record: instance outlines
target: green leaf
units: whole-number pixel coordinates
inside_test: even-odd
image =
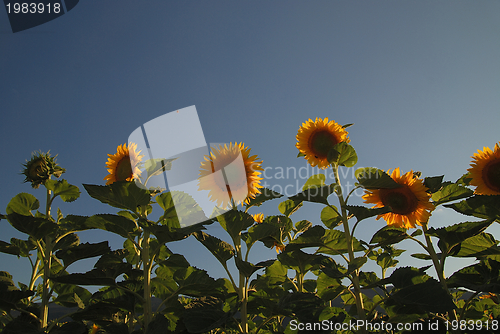
[[[463,186],[458,185],[451,183],[453,184],[448,184],[443,187],[439,190],[434,193],[431,198],[433,201],[435,206],[455,200],[469,197],[473,195],[473,191]]]
[[[0,252],[2,252],[8,254],[19,256],[21,255],[21,250],[20,248],[16,246],[0,240]]]
[[[256,195],[256,197],[250,200],[248,204],[245,204],[246,208],[247,209],[253,206],[259,206],[263,203],[267,201],[272,200],[276,198],[280,198],[284,196],[283,195],[267,188],[261,188],[260,190],[260,194]]]
[[[304,232],[292,241],[286,246],[285,251],[298,249],[310,247],[318,247],[324,245],[322,239],[325,234],[325,229],[321,226],[318,225],[311,227]]]
[[[174,227],[166,225],[157,225],[151,224],[148,228],[152,234],[154,234],[158,240],[159,244],[163,244],[175,241],[183,240],[195,232],[205,229],[202,225],[198,224],[185,227]]]
[[[291,199],[287,199],[279,204],[278,208],[281,213],[286,216],[289,217],[295,212],[303,205],[303,201],[297,201],[297,202]]]
[[[247,261],[242,260],[238,258],[235,258],[235,262],[236,266],[241,274],[248,278],[256,271],[274,264],[275,260],[269,260],[260,262],[257,264],[253,264]]]
[[[322,255],[312,254],[306,253],[299,249],[288,251],[286,250],[278,255],[278,260],[284,265],[303,274],[307,273],[309,271],[315,268],[318,270],[323,261],[327,261],[328,258]]]
[[[342,217],[339,215],[338,210],[336,207],[332,205],[333,206],[326,206],[322,209],[320,219],[321,217],[321,220],[327,228],[331,229],[342,224]]]
[[[201,242],[217,259],[223,265],[230,259],[234,256],[235,252],[234,248],[228,243],[215,237],[205,233],[201,231],[202,232],[197,232],[193,233],[197,240]]]
[[[328,159],[329,163],[333,163],[339,165],[339,166],[352,167],[357,163],[358,158],[355,150],[352,146],[345,142],[340,142],[333,147],[328,153]]]
[[[349,262],[347,270],[347,274],[348,274],[352,273],[360,268],[367,262],[367,258],[365,257],[358,257]]]
[[[33,237],[35,240],[39,240],[48,235],[58,230],[58,225],[51,221],[43,218],[37,218],[32,216],[28,216],[22,215],[14,212],[7,215],[8,220],[14,228]]]
[[[153,176],[158,175],[159,175],[167,170],[171,170],[172,165],[172,161],[176,160],[178,158],[173,158],[171,159],[149,159],[144,162],[144,168],[146,172],[146,180]]]
[[[217,217],[217,219],[222,227],[226,230],[233,240],[237,239],[241,231],[243,231],[254,224],[254,220],[252,216],[247,213],[235,210],[231,210]]]
[[[30,251],[35,250],[37,246],[32,237],[29,237],[28,240],[24,240],[13,238],[11,238],[10,242],[13,246],[18,248],[20,250],[20,254],[19,255],[23,257],[27,257],[30,256]]]
[[[247,237],[245,241],[249,248],[256,242],[265,238],[278,234],[279,235],[281,227],[279,223],[270,223],[265,222],[254,225],[248,229]],[[286,219],[290,220],[289,218],[281,216],[281,219]]]
[[[85,219],[84,226],[88,229],[100,229],[114,233],[119,235],[125,238],[133,239],[139,232],[135,223],[135,222],[128,219],[122,216],[109,214],[97,214],[99,215],[94,215]]]
[[[440,175],[442,176],[428,177],[424,178],[424,186],[428,188],[428,192],[432,194],[436,192],[441,189],[442,185],[442,181],[444,177],[444,175]]]
[[[377,244],[381,246],[390,245],[398,243],[403,240],[407,239],[408,237],[406,230],[407,229],[395,227],[389,226],[385,226],[377,231],[373,236],[369,244]]]
[[[320,187],[325,185],[326,176],[325,175],[320,173],[321,174],[316,174],[311,176],[306,182],[302,188],[303,192],[304,191],[310,188]]]
[[[16,304],[21,300],[28,297],[33,296],[34,292],[30,290],[22,291],[17,288],[12,280],[12,276],[8,273],[0,270],[0,308],[7,312],[11,309],[17,309]]]
[[[39,209],[39,202],[37,198],[32,195],[27,193],[19,193],[11,199],[6,209],[6,214],[17,213],[26,216],[32,215],[31,211]]]
[[[306,201],[325,204],[325,205],[329,205],[327,199],[335,190],[335,185],[327,185],[319,187],[314,187],[312,186],[306,190],[291,197],[288,198],[297,204]]]
[[[317,293],[319,297],[326,301],[335,299],[343,292],[345,291],[346,287],[341,284],[341,280],[338,278],[333,278],[323,272],[317,277]]]
[[[185,227],[204,222],[210,222],[199,205],[190,194],[180,191],[173,191],[159,194],[156,199],[157,202],[164,211],[164,213],[158,223],[167,224],[163,221],[169,221],[178,222],[180,226]]]
[[[418,253],[414,253],[416,254],[411,254],[411,256],[418,259],[426,260],[430,260],[432,259],[428,254]]]
[[[222,310],[223,302],[215,298],[208,296],[204,296],[189,303],[185,311],[184,310],[182,320],[186,328],[189,333],[207,333],[217,328],[224,328],[224,324],[234,320],[230,313],[226,313]]]
[[[295,224],[295,230],[294,230],[296,234],[305,232],[307,230],[312,227],[312,223],[310,221],[306,220],[301,220]]]
[[[49,179],[45,183],[45,187],[49,190],[53,191],[53,196],[54,198],[58,196],[65,202],[72,202],[80,196],[80,192],[78,187],[70,184],[64,179],[58,181]]]
[[[500,255],[500,247],[497,246],[497,242],[491,234],[482,232],[482,233],[469,238],[454,247],[450,253],[451,256],[458,257],[475,257],[477,258],[492,255]]]
[[[349,211],[349,213],[354,215],[357,219],[357,221],[360,221],[374,216],[381,215],[392,211],[389,207],[375,208],[368,208],[361,206],[352,206],[348,205],[346,206]]]
[[[129,210],[133,212],[137,212],[137,207],[143,205],[148,205],[151,199],[149,191],[139,187],[132,181],[118,181],[106,186],[84,184],[83,185],[90,196],[104,203],[117,208]]]
[[[367,189],[392,189],[401,187],[401,185],[395,182],[387,173],[382,170],[371,167],[361,168],[355,171],[355,175],[360,185]]]
[[[489,259],[484,259],[479,263],[461,269],[453,274],[447,281],[449,288],[462,287],[478,292],[483,292],[500,293],[500,262]]]
[[[427,234],[429,235],[438,237],[440,239],[439,246],[441,250],[444,254],[448,254],[451,249],[456,245],[471,237],[472,237],[482,232],[492,224],[494,220],[486,220],[479,222],[465,222],[442,228],[434,229],[436,228],[429,228]]]
[[[500,219],[500,195],[476,195],[460,202],[444,206],[449,207],[460,213],[467,215],[485,219],[493,218],[496,219]]]
[[[55,277],[51,277],[51,281],[52,280],[56,282],[69,284],[80,285],[86,285],[109,286],[115,285],[115,280],[118,276],[132,269],[132,265],[125,263],[121,263],[116,265],[102,268],[96,268],[86,273],[77,273]]]
[[[110,249],[107,241],[102,242],[93,244],[89,243],[80,244],[80,245],[62,250],[57,251],[55,255],[63,261],[65,267],[67,267],[71,264],[79,260],[93,257],[102,255],[110,251]]]
[[[78,246],[80,242],[80,240],[77,234],[75,233],[71,233],[66,235],[61,239],[57,242],[53,249],[53,251],[55,251],[72,247]]]
[[[408,286],[397,291],[391,295],[391,298],[395,300],[399,304],[416,306],[428,312],[445,313],[456,308],[456,307],[450,295],[439,282],[432,278],[430,278],[422,283],[411,286]]]
[[[318,252],[333,255],[347,253],[348,251],[348,247],[344,232],[336,230],[326,230],[324,235],[321,240],[324,245],[318,249]],[[364,251],[365,249],[362,245],[357,239],[353,237],[352,239],[353,249],[355,251]]]

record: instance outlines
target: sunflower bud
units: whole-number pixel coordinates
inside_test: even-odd
[[[36,189],[53,175],[58,179],[66,170],[57,165],[55,157],[50,157],[50,152],[45,153],[41,152],[33,153],[31,159],[24,164],[23,165],[24,169],[22,173],[26,177],[24,182],[31,182],[32,187]]]

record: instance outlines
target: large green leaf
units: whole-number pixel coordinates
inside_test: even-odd
[[[115,233],[125,238],[133,239],[133,237],[139,233],[135,222],[129,219],[119,215],[107,214],[97,214],[99,215],[94,215],[85,219],[82,227],[84,226],[88,229],[100,229],[111,232]]]
[[[184,324],[189,333],[207,333],[217,328],[222,328],[225,323],[234,320],[231,314],[223,311],[223,301],[213,297],[205,296],[194,300],[188,304],[182,318]],[[165,332],[157,332],[159,334]]]
[[[110,251],[110,249],[107,241],[102,242],[93,244],[87,243],[81,244],[75,247],[65,249],[57,251],[55,255],[63,261],[65,267],[67,267],[71,264],[79,260],[93,257],[102,255]]]
[[[476,195],[460,202],[451,204],[445,206],[453,209],[458,212],[466,215],[473,216],[485,219],[500,219],[500,195]]]
[[[38,209],[40,204],[38,200],[33,195],[26,193],[20,193],[13,197],[7,206],[6,211],[7,214],[16,213],[27,216],[32,215],[31,211]]]
[[[341,284],[341,280],[338,278],[333,278],[328,275],[321,273],[317,279],[317,293],[322,299],[327,301],[332,300],[338,297],[341,293],[345,291],[346,287]]]
[[[433,193],[431,198],[436,206],[445,203],[459,199],[465,198],[469,197],[473,195],[473,191],[463,186],[452,183],[451,184],[447,184],[439,190],[437,192]]]
[[[395,244],[409,237],[406,231],[406,229],[402,228],[395,227],[389,226],[385,226],[377,231],[373,236],[369,244],[377,244],[381,246]]]
[[[479,263],[461,269],[453,274],[447,281],[449,287],[462,287],[478,292],[483,292],[500,293],[500,262],[489,259],[484,259]]]
[[[0,270],[0,308],[8,313],[11,309],[15,309],[17,308],[16,304],[21,300],[28,297],[33,296],[34,292],[30,290],[22,291],[15,287],[12,277],[9,273]]]
[[[71,202],[75,200],[80,196],[80,192],[78,187],[70,184],[64,179],[60,180],[47,180],[45,183],[45,187],[49,190],[53,191],[53,196],[55,197],[59,196],[64,202]]]
[[[399,304],[407,306],[409,305],[417,307],[427,312],[445,313],[456,308],[456,307],[450,295],[437,280],[430,278],[424,282],[402,288],[391,294],[391,298]]]
[[[432,228],[428,229],[427,234],[438,237],[440,239],[439,246],[442,252],[446,254],[456,245],[471,237],[472,237],[482,232],[493,223],[493,220],[486,220],[479,222],[465,222],[446,227],[436,229]]]
[[[203,222],[210,222],[199,205],[192,196],[184,192],[178,191],[172,191],[163,193],[157,196],[156,201],[164,211],[164,213],[158,222],[164,225],[168,223],[164,221],[169,221],[178,222],[180,226],[188,226]]]
[[[137,207],[143,205],[149,205],[151,198],[150,193],[148,190],[138,187],[134,181],[118,181],[106,186],[83,184],[90,196],[104,203],[120,209],[126,209],[136,213]]]
[[[306,182],[302,188],[303,192],[304,191],[310,188],[320,187],[325,185],[326,176],[324,175],[326,174],[316,174],[311,176]]]
[[[247,245],[247,247],[251,247],[254,243],[260,240],[273,236],[279,235],[281,227],[279,224],[273,223],[269,223],[265,221],[265,222],[258,224],[254,225],[248,229],[248,234],[247,232],[245,241]],[[287,219],[291,221],[288,217],[281,216],[281,219]]]
[[[44,218],[39,218],[31,216],[27,216],[13,212],[7,215],[8,220],[14,228],[33,237],[35,240],[39,240],[48,235],[58,230],[58,225],[51,221]]]
[[[242,231],[246,230],[246,229],[254,224],[254,220],[252,216],[247,213],[235,210],[231,210],[217,217],[217,219],[222,227],[226,230],[233,240],[236,240]]]
[[[293,240],[286,246],[285,250],[292,250],[311,247],[319,247],[324,245],[322,239],[325,234],[325,229],[321,226],[318,225],[311,227],[297,237]]]
[[[244,275],[245,277],[249,278],[254,272],[258,270],[269,266],[273,264],[275,260],[272,260],[262,261],[256,264],[255,265],[247,261],[241,260],[239,258],[235,258],[235,263],[240,273]]]
[[[221,264],[225,264],[228,260],[234,256],[235,251],[233,247],[228,243],[215,237],[205,233],[201,231],[202,232],[197,232],[193,233],[197,240],[201,242],[217,259]]]
[[[2,252],[8,254],[19,256],[21,255],[21,249],[17,246],[11,244],[0,240],[0,252]]]
[[[319,186],[312,186],[305,190],[289,198],[291,200],[297,205],[302,202],[305,201],[311,202],[320,203],[327,205],[329,204],[327,199],[335,190],[335,185],[331,185]]]
[[[310,254],[306,253],[299,249],[289,251],[284,251],[278,255],[278,259],[282,264],[303,274],[304,274],[308,271],[319,268],[323,261],[328,261],[326,256],[314,254]]]
[[[355,175],[360,185],[367,189],[389,189],[398,188],[402,186],[395,182],[387,173],[382,170],[371,167],[361,168],[355,171]]]
[[[289,217],[295,212],[303,205],[303,201],[297,200],[299,201],[295,201],[291,199],[287,199],[279,204],[278,208],[281,213],[288,217]]]
[[[424,180],[424,186],[428,188],[428,192],[432,194],[436,192],[442,188],[442,181],[444,177],[444,175],[440,175],[442,176],[429,177],[425,177]]]
[[[500,247],[497,246],[498,241],[492,235],[488,233],[483,232],[463,241],[455,246],[450,253],[451,256],[458,257],[474,257],[478,258],[493,255],[500,255]]]
[[[355,150],[352,146],[345,142],[340,142],[333,147],[328,153],[328,159],[329,163],[347,167],[353,167],[357,162],[358,158]]]
[[[158,175],[168,170],[171,170],[172,165],[172,161],[176,160],[178,158],[174,158],[170,159],[149,159],[144,162],[144,168],[146,172],[146,182],[150,177]]]
[[[191,267],[183,268],[175,271],[173,278],[178,285],[178,293],[194,297],[201,297],[209,295],[216,296],[220,296],[222,293],[222,289],[225,283],[222,279],[215,280],[208,275],[206,271]]]
[[[96,268],[86,273],[76,273],[55,277],[51,277],[51,280],[61,283],[81,285],[89,285],[108,286],[115,285],[115,280],[118,276],[131,270],[132,266],[126,263],[122,263],[106,267]]]
[[[333,255],[347,253],[348,249],[347,241],[343,232],[336,230],[326,230],[324,235],[321,240],[324,245],[318,249],[318,252]],[[355,251],[361,251],[365,250],[361,243],[354,237],[352,237],[353,249]]]

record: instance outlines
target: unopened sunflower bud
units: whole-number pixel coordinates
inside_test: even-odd
[[[65,172],[65,169],[58,166],[56,162],[56,158],[50,156],[50,152],[45,153],[41,152],[33,153],[31,159],[24,164],[23,165],[24,169],[22,173],[26,177],[24,182],[31,182],[32,187],[36,189],[42,184],[44,184],[52,175],[58,178]]]

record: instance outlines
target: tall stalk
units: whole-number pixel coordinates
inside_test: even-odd
[[[348,222],[348,217],[346,207],[346,203],[344,198],[339,176],[338,170],[339,166],[336,164],[332,164],[332,168],[334,173],[336,185],[335,192],[337,195],[341,209],[342,220],[349,258],[349,262],[352,262],[355,258],[353,246],[353,237],[351,234]],[[357,311],[359,320],[366,321],[366,315],[364,309],[362,297],[359,280],[359,268],[351,274],[351,280],[353,284],[354,290],[354,297],[356,304]],[[366,330],[363,326],[361,329],[361,333],[366,333]]]
[[[151,273],[150,250],[149,244],[150,236],[150,232],[145,229],[142,242],[142,256],[143,268],[144,282],[143,280],[144,296],[143,307],[144,331],[146,334],[148,326],[152,319],[151,293]]]
[[[42,328],[46,328],[48,323],[48,307],[50,295],[49,294],[49,285],[50,283],[49,278],[51,265],[52,247],[52,237],[48,234],[44,239],[44,247],[40,250],[44,262],[43,271],[42,299],[42,307],[41,314]],[[51,195],[51,191],[47,189],[46,214],[46,219],[49,220],[51,219],[50,213]]]

